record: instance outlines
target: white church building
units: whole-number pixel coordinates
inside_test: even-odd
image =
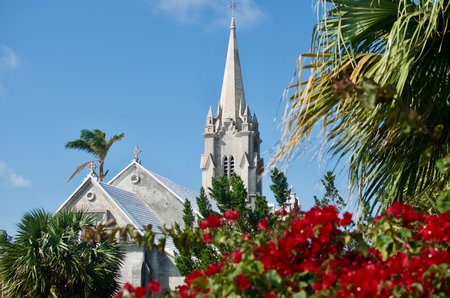
[[[253,196],[262,192],[261,177],[263,171],[264,163],[260,155],[260,137],[256,115],[252,115],[245,99],[236,35],[235,17],[232,17],[229,42],[221,94],[216,115],[210,108],[206,118],[204,133],[204,152],[201,156],[202,185],[207,191],[211,184],[211,179],[224,175],[228,176],[235,173],[241,177],[247,188],[250,203]],[[189,200],[194,210],[198,214],[196,199],[197,193],[151,171],[143,166],[139,158],[139,151],[136,149],[133,161],[108,182],[98,181],[93,169],[78,187],[58,209],[79,208],[95,214],[100,221],[116,220],[118,226],[133,225],[138,231],[143,232],[143,225],[151,224],[156,231],[158,226],[172,225],[176,222],[182,225],[183,207],[185,200]],[[135,285],[145,285],[150,280],[159,280],[162,286],[161,295],[174,288],[183,280],[175,265],[175,255],[177,251],[173,243],[168,240],[164,253],[149,251],[132,243],[124,243],[126,254],[121,271],[121,282],[129,282]]]

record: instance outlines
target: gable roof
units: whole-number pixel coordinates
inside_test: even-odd
[[[147,169],[139,163],[134,160],[107,183],[110,185],[116,179],[124,172],[129,168],[134,165],[141,169],[153,178],[162,186],[171,193],[172,193],[183,205],[186,199],[190,201],[193,209],[196,214],[200,216],[199,210],[196,198],[200,194],[188,188],[176,183],[171,180],[153,172]],[[214,211],[218,211],[217,206],[214,200],[210,200],[211,206]]]
[[[125,213],[132,222],[136,229],[143,233],[144,231],[143,227],[148,224],[152,224],[152,230],[155,234],[155,240],[159,240],[162,236],[158,228],[164,225],[162,221],[158,217],[151,209],[148,205],[138,198],[136,194],[115,187],[102,182],[98,182],[100,186],[119,207],[120,210]],[[171,238],[169,237],[166,242],[165,251],[172,256],[174,256],[174,252],[178,252]]]
[[[136,194],[132,193],[102,182],[98,182],[96,178],[90,175],[89,174],[81,184],[58,209],[56,212],[58,212],[68,204],[78,191],[89,184],[95,185],[102,191],[106,198],[112,202],[135,228],[137,230],[142,234],[144,233],[144,226],[150,224],[152,225],[152,230],[155,234],[155,241],[162,237],[159,233],[158,227],[162,227],[163,223],[147,204],[138,198]],[[177,250],[171,238],[168,238],[165,246],[165,252],[173,257]]]

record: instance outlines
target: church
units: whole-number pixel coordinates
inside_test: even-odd
[[[200,216],[196,201],[197,193],[151,171],[143,166],[139,158],[139,149],[135,147],[133,160],[127,166],[108,182],[99,181],[95,173],[95,165],[91,165],[90,172],[78,187],[58,209],[74,208],[86,210],[96,216],[99,222],[115,220],[118,226],[132,225],[142,234],[144,225],[151,224],[156,233],[158,226],[170,226],[176,223],[183,224],[183,205],[186,200],[190,201],[195,213]],[[261,142],[257,118],[255,114],[251,114],[249,105],[246,103],[237,42],[234,15],[231,21],[229,41],[222,87],[219,103],[215,116],[210,106],[206,119],[204,131],[204,151],[200,159],[200,166],[202,174],[202,186],[207,190],[211,185],[211,179],[235,173],[241,177],[247,189],[248,195],[247,200],[250,205],[254,196],[262,193],[261,175],[264,169],[264,162],[260,155],[260,146]],[[149,251],[132,243],[123,243],[126,253],[121,272],[121,283],[129,282],[135,285],[147,284],[151,280],[159,280],[162,287],[161,296],[178,286],[183,280],[175,265],[176,248],[172,241],[167,241],[164,254],[155,250]],[[212,207],[217,208],[213,200]]]

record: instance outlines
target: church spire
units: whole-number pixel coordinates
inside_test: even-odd
[[[247,191],[249,203],[258,194],[262,194],[262,183],[261,179],[265,161],[260,156],[260,145],[261,141],[258,127],[245,100],[241,68],[236,37],[236,29],[234,15],[235,2],[233,0],[231,5],[232,11],[229,42],[222,87],[217,116],[213,118],[211,107],[207,115],[207,120],[203,135],[204,139],[204,152],[201,157],[202,185],[204,189],[212,188],[212,179],[224,176],[229,176],[233,173],[241,177]]]
[[[227,55],[224,74],[221,95],[219,104],[221,111],[221,115],[223,120],[229,119],[238,120],[243,113],[246,106],[239,56],[236,35],[236,29],[234,16],[234,12],[233,14],[230,27],[230,35]]]

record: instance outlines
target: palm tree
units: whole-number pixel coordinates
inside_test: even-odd
[[[116,243],[105,241],[99,243],[85,242],[81,237],[83,230],[95,224],[95,217],[82,211],[66,210],[53,215],[38,209],[26,214],[18,226],[18,233],[14,240],[9,240],[4,237],[0,238],[0,275],[2,279],[4,295],[10,297],[109,297],[119,288],[118,275],[124,254],[121,247]]]
[[[115,135],[108,140],[106,138],[106,133],[98,129],[90,130],[83,129],[80,134],[80,139],[79,139],[66,143],[65,148],[68,149],[75,149],[85,151],[92,154],[99,162],[99,171],[98,178],[102,181],[107,174],[108,171],[104,172],[104,165],[107,154],[111,146],[116,142],[120,140],[125,136],[124,133],[118,134],[120,135]],[[76,168],[74,172],[69,179],[69,181],[84,168],[89,165],[90,161],[80,165]]]
[[[449,102],[450,98],[450,2],[446,0],[318,0],[324,16],[316,25],[312,39],[312,52],[300,56],[299,80],[293,86],[295,91],[289,101],[284,123],[283,144],[275,158],[289,159],[295,156],[304,139],[318,126],[323,127],[325,144],[332,156],[348,159],[350,185],[359,193],[360,203],[369,203],[373,210],[383,209],[395,201],[406,201],[422,209],[435,210],[437,193],[448,186],[448,173],[436,166],[436,162],[449,160],[450,134],[449,126],[450,112]]]

